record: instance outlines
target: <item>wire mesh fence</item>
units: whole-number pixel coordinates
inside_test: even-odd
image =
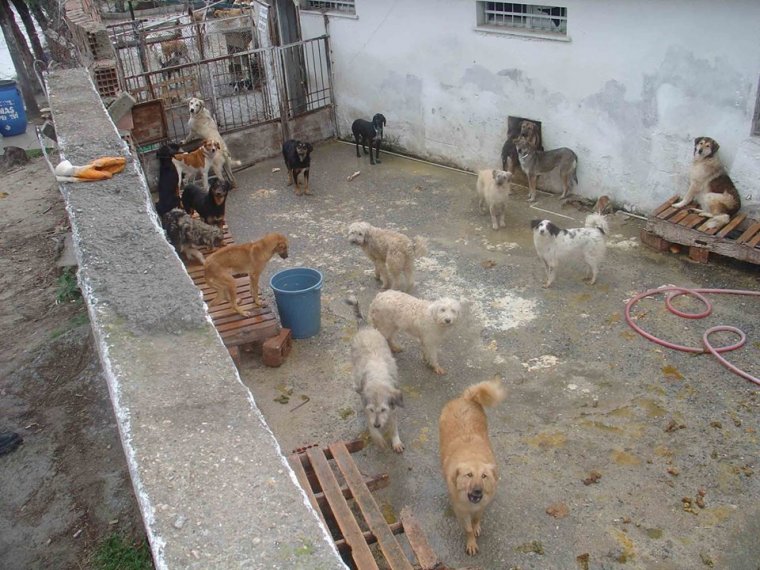
[[[131,93],[138,103],[160,99],[163,104],[169,139],[182,139],[186,134],[188,114],[186,101],[194,96],[203,99],[214,114],[221,133],[282,118],[282,111],[290,118],[330,105],[332,101],[329,60],[326,36],[279,47],[262,47],[253,12],[244,12],[237,16],[195,22],[185,15],[156,24],[138,20],[109,26],[108,30],[117,55],[117,66],[125,90]]]

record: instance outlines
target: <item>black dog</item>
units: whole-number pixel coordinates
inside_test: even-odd
[[[295,182],[296,190],[296,195],[301,195],[301,191],[298,180],[299,174],[303,172],[304,186],[304,190],[306,194],[311,194],[309,187],[310,154],[313,149],[312,144],[291,139],[284,142],[282,148],[282,153],[288,172],[288,187]]]
[[[182,195],[182,204],[186,212],[191,215],[195,212],[199,213],[200,218],[208,224],[223,226],[225,221],[225,211],[226,199],[231,187],[230,183],[225,180],[216,179],[210,182],[210,190],[207,192],[199,186],[194,184],[189,184],[185,185]]]
[[[352,132],[355,140],[357,157],[360,157],[359,146],[360,140],[364,154],[368,154],[365,144],[369,146],[370,164],[380,163],[379,156],[380,143],[383,137],[383,129],[386,123],[386,118],[380,113],[374,115],[372,122],[361,119],[355,120],[352,125]],[[373,159],[372,151],[373,143],[375,148],[375,158]]]
[[[163,145],[157,150],[156,157],[159,161],[158,186],[158,193],[159,197],[156,208],[159,217],[163,219],[164,214],[175,208],[180,207],[179,187],[179,178],[176,168],[172,162],[173,155],[181,152],[180,145],[173,143],[168,143]]]

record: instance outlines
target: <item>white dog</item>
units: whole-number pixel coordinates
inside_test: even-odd
[[[215,120],[208,109],[206,108],[203,100],[194,97],[188,100],[188,107],[190,115],[188,124],[189,133],[182,142],[182,145],[196,139],[212,140],[219,143],[224,159],[224,163],[223,168],[225,177],[232,183],[233,187],[236,185],[232,170],[232,166],[240,166],[242,163],[238,160],[232,160],[226,144],[220,134]]]
[[[534,244],[538,256],[544,264],[547,275],[547,280],[544,287],[549,287],[555,279],[557,266],[563,259],[581,256],[588,267],[590,274],[590,284],[595,284],[599,265],[603,261],[606,251],[606,241],[609,230],[605,217],[597,213],[587,216],[584,228],[562,229],[548,220],[533,220],[531,224]]]
[[[392,289],[410,291],[414,285],[414,260],[427,254],[427,240],[417,235],[413,240],[403,234],[390,230],[375,227],[365,222],[354,222],[349,227],[349,240],[352,244],[359,245],[374,264],[376,278],[380,279],[384,289]]]
[[[461,301],[449,298],[443,298],[433,301],[419,299],[402,292],[389,290],[378,293],[369,307],[369,319],[373,326],[384,336],[393,352],[398,352],[402,349],[394,343],[393,337],[398,330],[406,332],[419,339],[422,345],[423,359],[437,375],[445,374],[445,370],[438,364],[438,351],[442,341],[451,328],[458,320],[462,307]]]
[[[385,437],[390,436],[392,447],[395,452],[400,453],[404,452],[404,446],[399,437],[397,419],[397,407],[403,407],[403,394],[397,386],[397,365],[385,339],[377,330],[365,324],[359,308],[358,301],[354,298],[348,298],[347,303],[353,306],[360,328],[352,340],[351,354],[354,388],[360,395],[366,418],[369,433],[375,444],[382,448],[386,447]]]
[[[509,171],[495,170],[478,170],[477,189],[480,212],[485,213],[487,205],[491,218],[492,228],[497,231],[499,227],[506,227],[506,223],[505,219],[508,199],[511,194],[511,181],[512,175]]]

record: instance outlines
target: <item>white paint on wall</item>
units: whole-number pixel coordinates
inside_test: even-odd
[[[718,4],[711,0],[664,0],[659,2],[572,0],[557,0],[551,4],[568,7],[568,42],[477,31],[475,0],[356,0],[356,17],[330,17],[326,31],[323,16],[301,11],[304,38],[330,33],[339,131],[346,138],[352,120],[382,112],[388,119],[385,133],[401,148],[417,156],[472,170],[488,163],[498,167],[509,115],[529,117],[543,122],[544,148],[570,147],[579,155],[578,194],[591,197],[605,194],[637,211],[648,211],[672,195],[685,191],[694,137],[705,135],[717,139],[721,146],[720,154],[730,173],[736,157],[755,155],[743,149],[757,141],[749,136],[760,72],[756,25],[760,18],[760,3],[750,0],[733,0]],[[760,200],[760,166],[744,160],[735,180],[742,196]]]

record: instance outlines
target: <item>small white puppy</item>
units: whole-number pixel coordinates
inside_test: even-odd
[[[393,450],[397,453],[402,453],[405,449],[398,432],[397,407],[403,407],[403,395],[397,384],[398,375],[396,362],[384,337],[375,329],[365,324],[358,303],[354,296],[345,301],[353,307],[360,328],[352,340],[351,353],[354,389],[360,394],[370,436],[377,446],[386,448],[386,436],[390,437]]]
[[[365,222],[354,222],[349,227],[349,240],[351,244],[359,245],[374,264],[376,278],[380,279],[383,289],[392,289],[410,291],[414,285],[414,260],[427,254],[427,241],[419,235],[412,239],[400,233],[390,230],[375,227]]]
[[[587,216],[584,228],[564,229],[560,228],[548,220],[532,220],[533,238],[535,248],[538,256],[544,264],[547,275],[547,280],[544,287],[550,287],[555,278],[558,264],[564,259],[581,256],[589,268],[589,282],[593,285],[596,281],[599,266],[605,257],[607,235],[609,231],[607,222],[604,216],[595,213]]]
[[[501,170],[478,170],[477,187],[477,192],[479,200],[479,208],[482,213],[485,213],[487,205],[491,217],[492,229],[497,230],[501,227],[506,227],[506,223],[505,219],[508,200],[511,194],[511,179],[512,175],[510,172]]]
[[[461,301],[449,298],[443,298],[433,301],[419,299],[402,292],[389,290],[378,293],[369,307],[369,321],[385,338],[394,353],[402,350],[393,340],[395,333],[400,330],[418,338],[422,345],[423,359],[437,375],[445,374],[445,370],[438,364],[438,351],[445,336],[457,321],[462,309]]]

